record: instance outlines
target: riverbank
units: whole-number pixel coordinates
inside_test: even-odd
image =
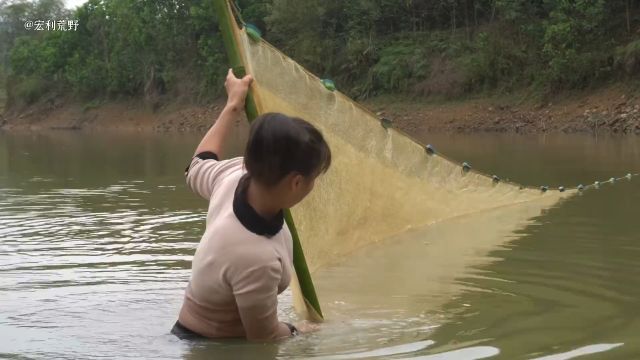
[[[394,120],[400,128],[418,137],[431,132],[462,133],[490,132],[527,134],[538,133],[593,133],[640,134],[640,95],[625,85],[620,84],[589,92],[565,94],[550,101],[541,101],[529,100],[526,95],[519,94],[508,97],[475,98],[458,101],[434,103],[419,103],[389,98],[376,100],[364,104],[379,116],[387,117]]]
[[[395,97],[380,97],[365,101],[364,105],[378,116],[392,120],[394,125],[417,138],[422,138],[429,133],[463,133],[486,132],[519,133],[525,134],[562,132],[567,133],[601,133],[640,134],[640,96],[623,85],[617,85],[585,93],[576,93],[558,98],[551,102],[531,101],[522,95],[507,97],[474,98],[454,101],[433,101],[402,99]],[[54,99],[49,98],[20,111],[8,110],[0,119],[0,129],[11,131],[29,130],[36,131],[55,129],[80,130],[98,130],[181,131],[204,132],[218,115],[224,104],[223,98],[206,105],[189,105],[172,103],[153,108],[135,100],[83,104],[58,98]]]

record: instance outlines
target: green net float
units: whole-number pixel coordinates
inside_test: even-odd
[[[565,190],[566,189],[562,186],[561,186],[558,188],[559,192],[564,192]]]
[[[467,162],[463,162],[462,167],[462,169],[465,173],[470,171],[471,170],[471,166]]]
[[[383,128],[387,129],[391,127],[392,127],[393,123],[394,122],[390,119],[383,117],[379,119]]]
[[[540,191],[544,193],[545,192],[549,189],[548,188],[547,186],[541,186],[540,189]]]
[[[332,92],[336,90],[336,88],[335,84],[332,80],[328,79],[322,79],[321,82],[327,90],[332,91]]]
[[[579,184],[577,187],[577,188],[579,191],[583,191],[585,187],[583,186],[585,185]]]
[[[259,28],[252,24],[245,24],[245,29],[248,36],[254,41],[259,41],[262,37],[262,33]]]
[[[433,155],[435,154],[435,150],[433,146],[429,144],[427,146],[426,144],[425,150],[428,155]]]
[[[498,176],[494,175],[493,174],[492,179],[493,183],[499,183],[501,180]]]

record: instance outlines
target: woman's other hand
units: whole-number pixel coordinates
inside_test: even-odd
[[[300,322],[295,324],[295,326],[300,333],[302,334],[314,332],[319,330],[320,329],[320,325],[319,324],[310,322],[306,320]]]

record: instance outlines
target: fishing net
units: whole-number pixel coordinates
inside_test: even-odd
[[[373,114],[339,92],[329,90],[322,81],[291,59],[261,39],[250,38],[244,29],[239,32],[240,47],[246,69],[254,78],[254,96],[259,112],[280,112],[307,120],[322,132],[332,151],[333,156],[331,169],[316,181],[316,186],[309,196],[291,210],[309,267],[312,271],[363,246],[386,238],[409,229],[484,210],[535,200],[546,199],[540,206],[550,206],[556,200],[573,192],[524,187],[482,174],[448,159],[396,129],[387,126]]]

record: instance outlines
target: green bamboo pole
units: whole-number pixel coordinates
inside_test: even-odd
[[[323,317],[316,293],[292,216],[289,209],[285,209],[284,214],[285,220],[291,232],[293,241],[293,263],[300,286],[302,295],[307,306],[311,308],[312,312],[310,315],[312,320],[321,321]],[[237,25],[235,18],[232,13],[228,0],[213,0],[214,4],[214,8],[218,18],[219,27],[230,64],[236,76],[242,77],[246,74],[246,70],[240,54],[234,33],[234,29]],[[245,104],[245,109],[248,120],[252,122],[259,114],[252,91],[249,91]]]

